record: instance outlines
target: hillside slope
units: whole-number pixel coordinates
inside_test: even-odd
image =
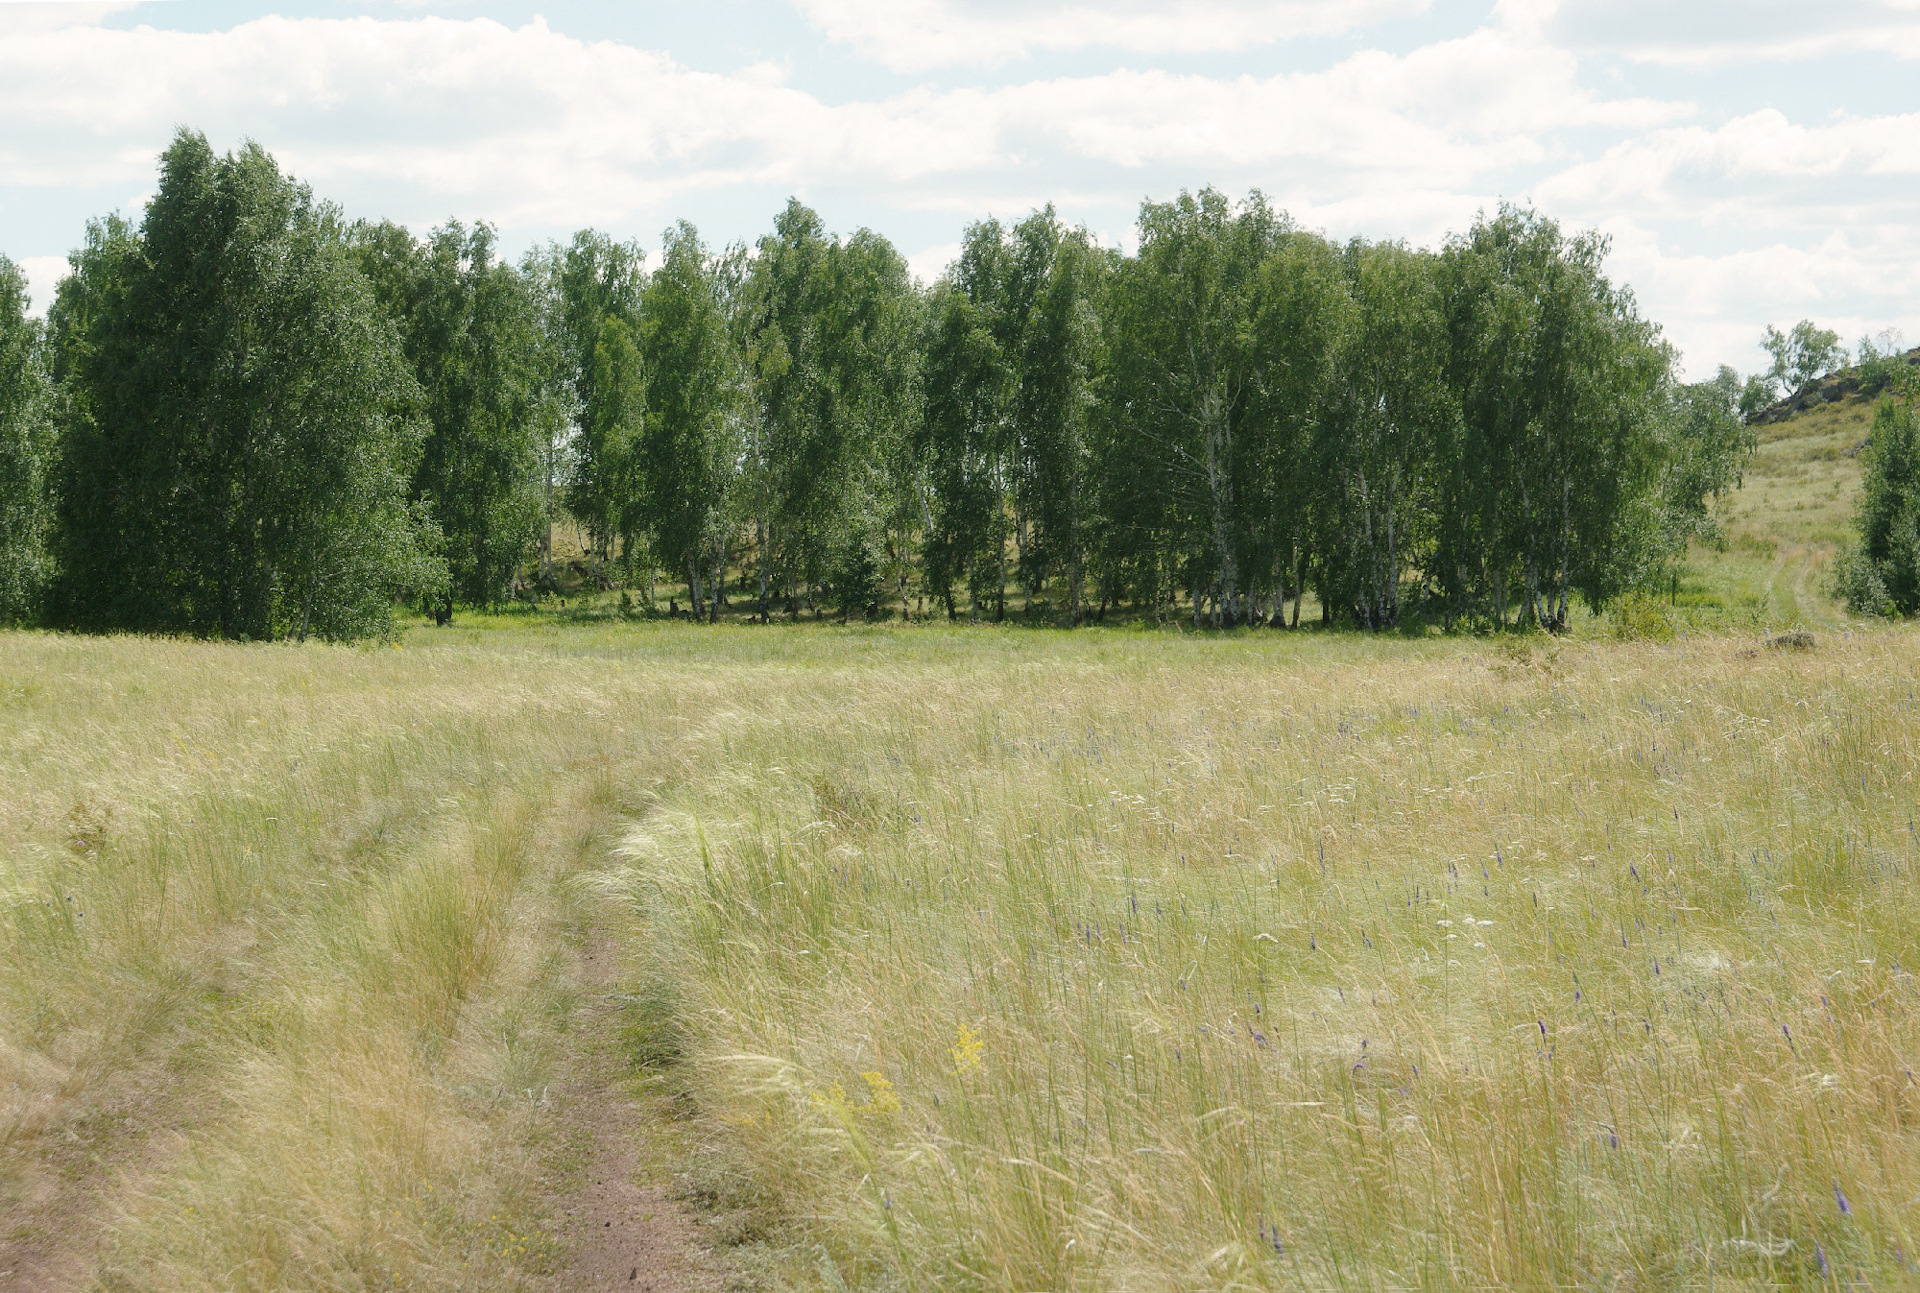
[[[1797,625],[1838,626],[1847,614],[1831,595],[1829,573],[1833,557],[1849,539],[1863,472],[1860,451],[1867,437],[1876,399],[1855,393],[1793,410],[1780,405],[1781,416],[1756,419],[1759,446],[1740,490],[1728,501],[1720,519],[1728,541],[1724,551],[1696,544],[1690,551],[1677,588],[1669,591],[1678,612],[1693,624],[1768,629]]]

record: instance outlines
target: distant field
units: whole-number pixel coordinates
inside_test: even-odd
[[[559,1075],[581,1044],[614,1047],[675,1117],[652,1129],[742,1288],[1094,1289],[1893,1286],[1920,1257],[1920,958],[1915,629],[1845,624],[1822,574],[1852,505],[1865,412],[1837,408],[1769,438],[1730,517],[1728,550],[1695,552],[1672,602],[1698,629],[1671,644],[1617,643],[1591,621],[1572,639],[1370,639],[1352,635],[624,623],[596,604],[411,630],[401,648],[252,647],[24,634],[0,636],[0,749],[7,765],[0,945],[0,1273],[40,1289],[555,1289],[568,1278],[552,1197],[577,1173]],[[582,1041],[583,1001],[568,968],[593,923],[625,938],[620,1028]],[[1764,645],[1764,628],[1815,624],[1812,650]]]

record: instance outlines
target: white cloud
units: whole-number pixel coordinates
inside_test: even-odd
[[[297,172],[322,188],[405,194],[407,205],[439,213],[447,204],[483,206],[482,214],[504,223],[591,221],[660,205],[680,188],[788,175],[805,166],[884,164],[885,155],[925,155],[924,124],[914,113],[822,131],[824,108],[812,97],[779,86],[758,67],[734,78],[687,70],[662,54],[559,36],[539,21],[515,30],[490,22],[264,19],[219,34],[71,27],[37,33],[0,45],[0,117],[26,126],[0,145],[0,183],[24,186],[125,183],[150,172],[153,155],[176,123],[191,123],[222,139],[257,136]]]
[[[25,273],[30,300],[29,313],[42,317],[52,300],[60,280],[67,276],[69,266],[65,256],[33,256],[21,258],[16,262]]]
[[[909,271],[921,284],[930,284],[937,280],[958,257],[962,249],[962,243],[955,241],[928,247],[906,257]]]
[[[1627,218],[1603,223],[1614,242],[1609,268],[1616,278],[1632,283],[1643,304],[1658,303],[1649,312],[1683,348],[1689,377],[1708,377],[1720,362],[1751,372],[1763,365],[1758,342],[1767,323],[1784,328],[1806,316],[1838,331],[1849,347],[1861,336],[1892,326],[1911,336],[1920,328],[1920,266],[1911,255],[1911,229],[1836,230],[1810,247],[1779,242],[1712,255],[1675,253],[1655,232]]]
[[[1862,229],[1889,224],[1911,229],[1920,215],[1912,199],[1912,177],[1920,174],[1920,114],[1842,119],[1817,126],[1798,125],[1776,110],[1767,109],[1732,119],[1715,128],[1691,127],[1663,130],[1615,144],[1594,161],[1573,165],[1539,185],[1538,196],[1553,209],[1594,219],[1628,210],[1644,221],[1682,221],[1696,230],[1738,231],[1748,235],[1813,230]]]
[[[1356,55],[1323,72],[1228,80],[1150,71],[1033,83],[996,92],[1006,130],[1028,120],[1056,133],[1075,153],[1124,166],[1173,161],[1224,167],[1249,167],[1289,160],[1310,160],[1329,178],[1355,173],[1391,173],[1397,186],[1463,178],[1547,158],[1550,132],[1574,126],[1641,127],[1672,120],[1692,109],[1643,99],[1604,100],[1578,87],[1574,58],[1492,29],[1399,56],[1370,51]]]
[[[0,0],[0,35],[10,36],[48,30],[66,26],[95,24],[114,13],[134,8],[138,0]]]
[[[1920,214],[1910,196],[1920,161],[1920,115],[1835,117],[1810,124],[1769,108],[1703,124],[1694,106],[1598,90],[1563,32],[1596,12],[1589,3],[1501,0],[1490,23],[1403,54],[1366,49],[1296,73],[1209,76],[1152,66],[917,89],[883,98],[826,103],[778,56],[729,73],[695,70],[665,53],[486,20],[262,18],[222,32],[105,29],[91,20],[3,26],[9,12],[36,6],[0,4],[0,195],[21,210],[63,190],[105,194],[131,211],[152,183],[154,157],[178,123],[205,129],[220,148],[258,137],[295,173],[357,214],[388,215],[419,227],[452,215],[493,220],[505,233],[598,224],[629,228],[744,200],[770,212],[785,193],[833,193],[837,228],[848,205],[889,234],[889,217],[923,212],[911,267],[928,280],[946,268],[962,220],[1057,202],[1063,218],[1117,227],[1137,200],[1211,182],[1235,192],[1257,185],[1310,227],[1430,243],[1504,196],[1536,199],[1548,213],[1615,233],[1614,267],[1699,364],[1726,358],[1751,368],[1751,337],[1764,322],[1823,315],[1837,326],[1920,328],[1903,302],[1920,298]],[[1197,0],[1179,11],[1201,45],[1273,40],[1287,22],[1362,22],[1375,3],[1262,6]],[[1008,48],[1043,50],[1063,5],[1033,10],[974,6],[903,9],[904,32],[916,14],[955,24],[954,50],[991,27]],[[1109,6],[1111,45],[1150,40],[1158,10]],[[26,262],[42,307],[64,262],[37,256]],[[871,11],[813,0],[825,26]]]
[[[1638,61],[1669,66],[1706,68],[1758,63],[1781,63],[1862,52],[1882,52],[1909,59],[1920,57],[1920,5],[1910,0],[1825,0],[1816,6],[1800,0],[1690,0],[1683,6],[1667,0],[1575,0],[1560,7],[1549,27],[1554,37],[1577,48],[1617,52]]]
[[[1534,193],[1544,208],[1567,219],[1596,224],[1614,237],[1613,274],[1634,286],[1643,303],[1687,352],[1696,373],[1723,361],[1750,369],[1758,363],[1753,346],[1763,326],[1813,317],[1850,339],[1889,325],[1913,331],[1920,294],[1920,211],[1912,197],[1914,175],[1920,175],[1920,114],[1839,119],[1809,127],[1773,109],[1762,109],[1712,127],[1690,126],[1658,130],[1619,142],[1591,161],[1573,165],[1539,183]]]
[[[1431,0],[1173,0],[1096,0],[1092,3],[1053,0],[1001,3],[961,0],[794,0],[800,12],[828,36],[897,71],[919,71],[942,66],[1000,64],[1039,53],[1101,47],[1144,53],[1195,53],[1241,50],[1296,36],[1334,34],[1384,20],[1424,12]]]
[[[0,146],[0,183],[21,186],[127,184],[146,174],[173,123],[192,123],[225,140],[253,134],[326,193],[406,193],[407,214],[456,207],[506,224],[581,223],[664,209],[679,194],[746,183],[795,187],[835,182],[904,186],[900,201],[938,204],[940,180],[1044,168],[1049,157],[1110,168],[1173,167],[1208,178],[1286,167],[1314,171],[1326,198],[1367,174],[1398,189],[1436,185],[1547,158],[1546,132],[1567,127],[1631,128],[1670,120],[1685,108],[1641,99],[1606,100],[1578,87],[1573,57],[1492,28],[1401,56],[1364,52],[1321,72],[1230,79],[1130,70],[991,88],[919,89],[885,100],[829,106],[757,66],[732,76],[690,70],[662,54],[562,36],[538,21],[514,30],[493,22],[264,19],[218,34],[71,27],[35,33],[0,46],[0,117],[27,126]]]

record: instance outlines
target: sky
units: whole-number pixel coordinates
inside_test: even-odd
[[[1505,199],[1611,238],[1610,270],[1679,349],[1689,376],[1762,368],[1761,331],[1809,317],[1853,340],[1891,327],[1920,342],[1920,0],[1171,0],[627,0],[286,0],[0,1],[0,251],[25,267],[40,310],[90,218],[116,211],[137,217],[154,184],[156,156],[180,125],[202,131],[223,151],[251,137],[350,217],[391,218],[422,232],[451,218],[491,221],[511,254],[590,225],[656,248],[668,223],[687,218],[713,246],[760,237],[792,194],[842,234],[867,226],[890,238],[924,279],[937,278],[969,223],[989,215],[1016,218],[1047,202],[1112,245],[1130,248],[1138,204],[1210,185],[1240,196],[1256,187],[1300,225],[1328,234],[1435,246]]]

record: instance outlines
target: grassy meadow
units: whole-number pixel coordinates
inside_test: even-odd
[[[621,619],[602,602],[411,629],[398,649],[241,646],[18,633],[0,637],[0,748],[8,766],[0,885],[0,1242],[48,1287],[203,1290],[564,1288],[566,1250],[549,1235],[552,1192],[575,1171],[551,1090],[570,1047],[617,1045],[663,1110],[679,1173],[745,1288],[1059,1289],[1894,1286],[1920,1261],[1920,952],[1915,629],[1847,623],[1823,587],[1857,484],[1855,408],[1774,427],[1729,514],[1727,550],[1695,552],[1668,600],[1675,641],[1618,641],[1603,619],[1564,639],[915,625],[697,625]],[[584,1039],[569,960],[592,924],[618,929],[628,966],[618,1036]],[[1815,626],[1812,648],[1768,643],[1774,627]]]

